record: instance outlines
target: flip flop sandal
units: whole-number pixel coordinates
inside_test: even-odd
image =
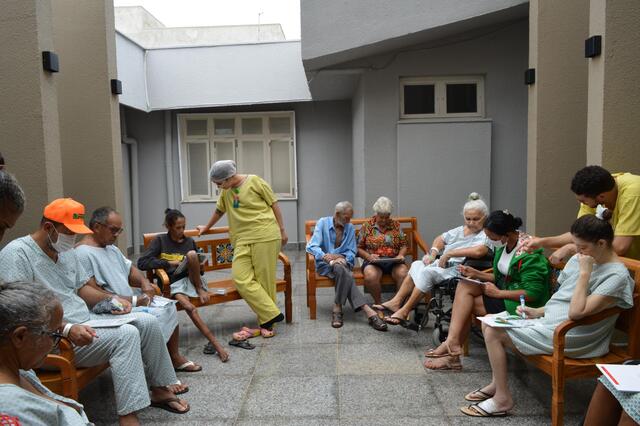
[[[378,331],[387,331],[388,327],[386,323],[377,315],[372,315],[372,316],[368,318],[369,325],[373,328]]]
[[[343,313],[341,312],[332,312],[332,317],[331,326],[334,328],[341,328],[343,325]]]
[[[204,354],[213,355],[217,355],[218,353],[217,351],[211,343],[212,342],[209,342],[204,346],[203,351]]]
[[[391,316],[385,316],[383,319],[384,322],[391,325],[398,325],[406,329],[412,330],[418,332],[420,327],[416,324],[405,319]]]
[[[150,407],[158,408],[177,414],[184,414],[190,411],[190,406],[187,406],[186,410],[182,411],[174,408],[169,404],[172,402],[182,403],[179,399],[175,397],[169,398],[164,400],[158,401],[151,401]]]
[[[234,340],[238,340],[238,341],[242,340],[246,340],[250,338],[255,337],[252,333],[248,331],[249,329],[244,330],[247,327],[243,327],[239,332],[235,332],[232,336]]]
[[[467,407],[460,407],[461,412],[469,416],[476,417],[504,417],[508,415],[507,411],[498,411],[492,399],[487,399],[487,400],[474,404],[472,404]]]
[[[488,394],[484,392],[481,389],[483,388],[479,388],[465,395],[464,399],[471,402],[481,402],[489,399],[493,397],[493,395]],[[477,394],[481,395],[478,397],[473,397],[475,396],[472,396]]]
[[[429,370],[455,370],[457,371],[462,370],[462,365],[460,359],[458,355],[449,355],[446,357],[438,358],[437,361],[431,359],[427,359],[423,364],[424,367]],[[427,364],[431,361],[431,365]]]
[[[381,304],[373,304],[375,305],[371,305],[372,309],[373,309],[378,312],[379,316],[381,313],[382,317],[389,316],[389,317],[395,313],[396,312],[387,307]]]
[[[173,392],[175,396],[176,395],[181,395],[186,393],[190,390],[188,386],[185,386],[183,389],[177,392]],[[179,379],[174,385],[183,385]],[[165,386],[166,389],[170,391],[169,386],[173,386],[173,385]]]
[[[177,367],[173,367],[176,372],[180,372],[193,373],[202,371],[202,367],[201,366],[196,364],[192,361],[188,361]],[[189,368],[191,367],[196,367],[194,368]]]
[[[428,350],[425,352],[425,357],[427,358],[431,358],[435,359],[436,358],[440,358],[444,357],[449,356],[447,353],[443,354],[437,354],[434,352],[438,349],[437,348],[433,348]]]
[[[227,343],[231,346],[233,346],[249,350],[251,350],[255,349],[255,346],[246,340],[237,340],[233,339]]]
[[[248,338],[252,338],[256,337],[261,336],[261,329],[254,329],[247,327],[242,327],[241,330],[247,337]]]

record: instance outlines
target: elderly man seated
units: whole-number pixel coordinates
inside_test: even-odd
[[[157,318],[163,333],[175,371],[196,372],[203,368],[182,356],[179,351],[179,332],[175,302],[157,296],[154,301],[155,288],[140,271],[114,245],[118,237],[123,231],[121,215],[110,207],[101,207],[93,212],[88,226],[94,233],[85,235],[77,246],[75,250],[82,265],[89,276],[93,276],[96,282],[102,289],[110,294],[115,294],[130,301],[133,307],[132,312],[148,312]],[[186,388],[180,385],[170,387],[175,392],[183,392]]]
[[[39,282],[51,288],[62,303],[64,313],[62,334],[75,344],[75,362],[78,367],[90,367],[109,362],[113,375],[117,409],[121,425],[139,425],[136,412],[150,405],[180,414],[188,412],[190,407],[186,401],[178,398],[166,387],[178,382],[156,318],[147,313],[131,313],[131,303],[123,298],[106,294],[84,270],[73,248],[76,234],[92,233],[83,223],[84,205],[68,198],[55,200],[45,207],[39,229],[32,234],[12,241],[0,253],[0,282]],[[85,324],[89,320],[117,319],[132,320],[129,324],[106,328],[93,328]],[[97,311],[108,313],[96,315]]]
[[[355,229],[350,222],[353,212],[352,204],[343,200],[335,206],[335,212],[333,216],[320,218],[316,224],[313,235],[306,248],[307,252],[314,256],[318,273],[335,280],[335,298],[332,319],[332,327],[339,328],[343,326],[343,316],[342,307],[348,299],[355,312],[362,311],[366,314],[369,324],[377,331],[387,331],[387,326],[377,314],[366,302],[365,296],[356,286],[352,272],[356,251]]]

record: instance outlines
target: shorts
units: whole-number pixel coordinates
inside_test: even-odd
[[[391,275],[393,269],[396,265],[400,265],[403,263],[398,263],[384,262],[380,264],[369,263],[368,261],[364,260],[362,266],[362,270],[364,273],[364,269],[369,265],[373,266],[381,270],[383,274],[387,275]]]
[[[503,299],[498,299],[490,297],[483,295],[483,303],[487,314],[496,314],[505,311],[506,309]]]

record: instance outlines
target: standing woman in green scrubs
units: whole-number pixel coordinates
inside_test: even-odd
[[[276,197],[268,183],[258,176],[237,174],[235,161],[227,160],[215,162],[210,171],[210,179],[221,189],[215,211],[207,224],[198,226],[199,236],[217,223],[226,212],[228,218],[230,239],[234,249],[232,269],[232,277],[240,294],[257,316],[260,327],[259,333],[264,337],[273,337],[273,324],[284,320],[283,316],[276,304],[276,264],[279,251],[288,239],[284,226],[281,212]],[[247,338],[257,334],[257,330],[243,328],[242,334]]]

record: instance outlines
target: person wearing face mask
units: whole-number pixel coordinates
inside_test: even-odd
[[[188,402],[178,398],[167,387],[176,383],[177,379],[157,319],[150,314],[139,312],[131,313],[131,303],[100,288],[95,281],[83,268],[73,248],[76,234],[88,234],[92,232],[84,223],[85,206],[72,199],[56,199],[45,207],[39,229],[32,234],[12,241],[0,253],[0,282],[37,282],[47,285],[60,300],[64,311],[62,334],[75,344],[75,364],[79,367],[90,367],[109,362],[113,375],[117,409],[121,425],[138,425],[137,412],[150,405],[181,415],[189,411]],[[130,319],[130,323],[115,327],[94,329],[84,323],[90,320],[108,319],[113,315]],[[95,313],[98,307],[102,313]]]
[[[436,237],[429,252],[422,259],[413,262],[410,269],[399,290],[392,299],[380,305],[373,305],[373,308],[391,315],[384,318],[387,323],[406,327],[410,325],[406,318],[419,302],[424,298],[424,294],[430,291],[434,285],[443,281],[457,276],[456,267],[466,258],[472,258],[476,259],[485,257],[488,252],[487,239],[483,230],[483,225],[488,214],[488,209],[485,203],[477,193],[471,193],[463,208],[462,215],[464,219],[464,225],[456,227],[441,234]],[[437,254],[441,254],[440,258],[436,260]]]
[[[469,318],[471,314],[482,316],[506,311],[510,314],[515,314],[522,294],[527,305],[535,308],[543,306],[549,298],[549,286],[550,266],[541,248],[529,254],[524,248],[524,244],[532,237],[519,230],[523,221],[506,210],[491,212],[484,224],[484,231],[495,251],[492,272],[483,272],[468,266],[459,265],[458,270],[464,276],[484,282],[484,284],[477,284],[462,280],[457,284],[452,310],[452,316],[446,341],[436,348],[428,350],[425,354],[427,358],[424,364],[426,368],[435,370],[462,369],[460,358],[463,343],[466,339],[470,329]]]
[[[529,327],[504,329],[491,327],[483,325],[483,332],[492,370],[492,382],[467,394],[465,399],[476,403],[460,409],[464,414],[475,417],[504,416],[514,407],[514,401],[509,389],[508,382],[506,348],[513,348],[526,355],[552,354],[554,350],[554,330],[566,320],[578,320],[615,306],[625,309],[632,308],[634,283],[627,269],[617,256],[613,247],[614,230],[607,220],[612,216],[607,209],[595,215],[585,215],[574,221],[570,232],[578,253],[569,260],[558,278],[559,288],[543,307],[526,306],[522,308],[518,305],[517,314],[524,314],[528,318],[539,318],[539,322]],[[572,358],[584,358],[601,357],[608,353],[615,324],[618,316],[614,315],[592,324],[577,327],[567,334],[564,349],[565,356]],[[619,423],[605,407],[590,407],[584,425],[629,424],[633,423]],[[636,399],[625,406],[636,422],[640,418]],[[598,389],[604,386],[617,393],[607,379],[601,380]]]
[[[43,426],[59,425],[64,426],[83,426],[92,425],[87,418],[83,406],[74,400],[63,397],[52,392],[41,383],[32,369],[41,367],[47,354],[57,346],[61,338],[63,311],[62,306],[51,290],[47,286],[34,282],[17,282],[13,283],[0,283],[0,424]]]

